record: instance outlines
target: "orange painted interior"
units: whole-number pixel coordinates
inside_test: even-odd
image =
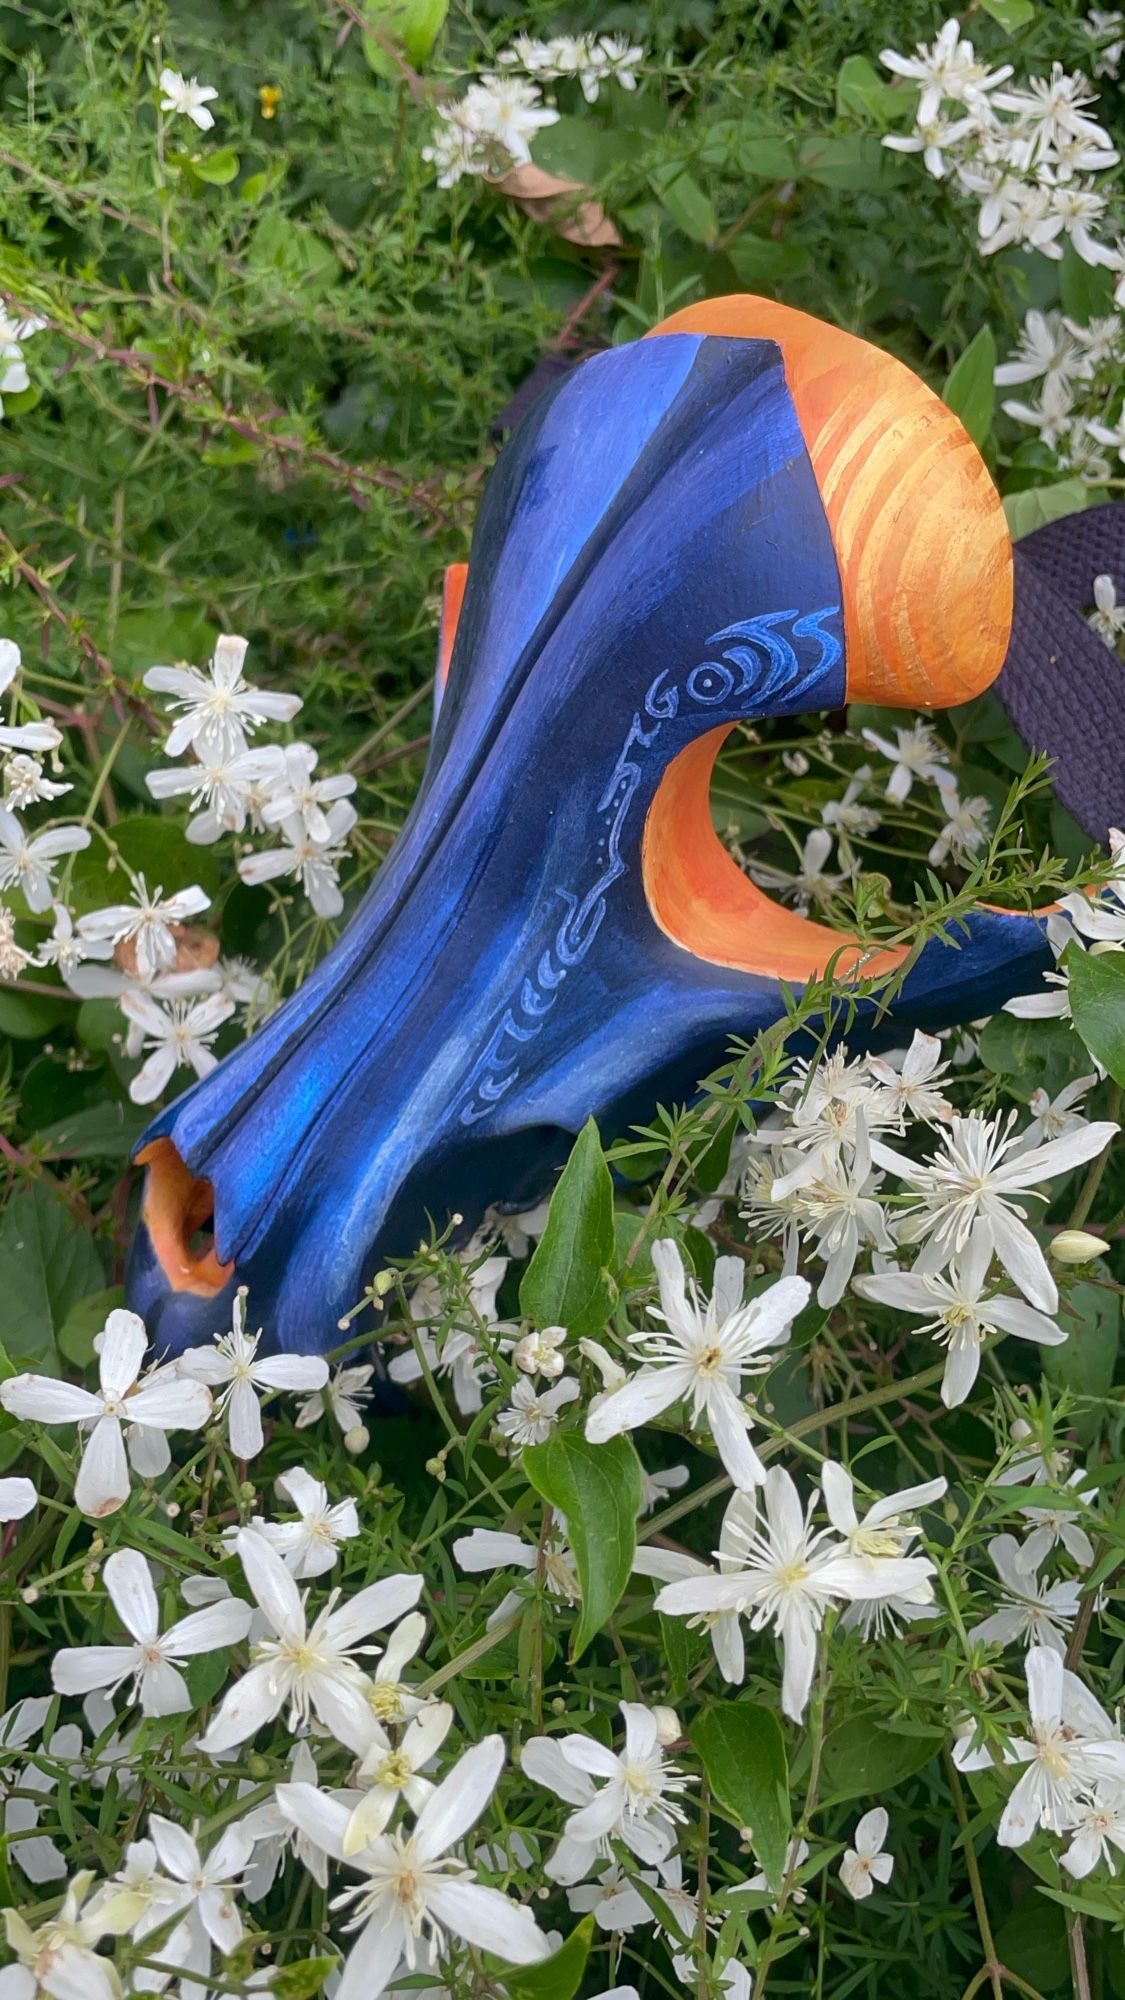
[[[867,951],[855,937],[814,922],[776,903],[742,872],[714,832],[710,809],[710,785],[715,759],[730,729],[723,724],[699,737],[675,758],[664,775],[649,812],[643,837],[642,864],[645,893],[655,921],[672,940],[709,962],[798,984],[825,974],[833,960],[837,975],[880,976],[894,970],[906,956],[906,949]]]
[[[212,1247],[202,1253],[192,1249],[191,1237],[211,1220],[213,1213],[213,1192],[210,1181],[192,1175],[171,1139],[160,1137],[138,1152],[137,1163],[148,1168],[142,1212],[156,1256],[172,1290],[210,1298],[220,1291],[234,1271],[234,1263],[222,1264]]]
[[[449,564],[444,573],[438,644],[437,677],[443,692],[446,684],[468,577],[468,563]]]
[[[957,418],[908,367],[874,346],[804,313],[756,296],[740,295],[703,302],[679,311],[651,331],[773,339],[781,347],[790,388],[832,533],[843,586],[848,698],[912,710],[957,705],[984,691],[1001,671],[1010,636],[1013,586],[1011,547],[1002,505],[978,450]]]

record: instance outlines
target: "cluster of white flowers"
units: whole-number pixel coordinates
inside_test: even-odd
[[[884,800],[896,808],[907,802],[916,782],[936,789],[940,824],[927,856],[934,868],[951,860],[962,866],[971,864],[987,846],[991,831],[991,808],[981,795],[962,796],[957,774],[931,723],[921,720],[894,729],[893,739],[868,726],[861,731],[864,744],[888,760],[890,768],[883,791]],[[755,882],[781,894],[802,914],[829,906],[834,896],[859,875],[861,863],[853,842],[872,838],[883,824],[880,808],[869,796],[875,770],[866,761],[854,772],[841,797],[828,800],[821,809],[821,823],[806,834],[795,873],[752,860],[743,862]],[[786,767],[799,777],[807,775],[810,760],[803,751],[785,753]],[[829,757],[832,745],[826,739],[821,746]],[[836,868],[831,867],[836,842]]]
[[[989,68],[976,56],[956,17],[946,22],[932,45],[920,45],[912,57],[885,49],[881,58],[886,68],[919,87],[913,132],[886,136],[883,144],[902,153],[921,153],[926,170],[939,180],[952,173],[959,190],[978,201],[981,250],[990,255],[1013,244],[1058,259],[1067,240],[1085,262],[1123,269],[1119,252],[1099,238],[1109,205],[1091,177],[1115,165],[1119,157],[1107,132],[1089,113],[1098,96],[1088,78],[1055,62],[1049,75],[1029,77],[1024,85],[1005,88],[1014,73],[1010,64]]]
[[[583,96],[588,103],[597,102],[602,84],[611,80],[630,93],[637,88],[637,67],[643,59],[644,50],[617,35],[558,35],[545,41],[521,34],[498,57],[498,66],[520,69],[526,75],[552,81],[573,77],[579,82]]]
[[[613,80],[626,90],[636,89],[636,69],[644,50],[616,36],[558,36],[546,42],[522,35],[497,57],[497,70],[470,83],[460,98],[438,107],[438,123],[423,156],[434,166],[439,187],[450,187],[464,176],[499,178],[512,167],[529,164],[535,133],[558,120],[559,110],[544,101],[540,83],[576,77],[588,102],[596,101],[602,84]]]
[[[1088,77],[1054,64],[1048,76],[1031,76],[1023,87],[1007,88],[1012,66],[989,69],[976,58],[956,19],[948,20],[931,46],[920,45],[912,57],[885,50],[881,59],[893,72],[919,86],[914,131],[886,136],[883,144],[898,152],[919,153],[932,177],[947,179],[978,202],[981,249],[987,255],[1013,245],[1058,260],[1067,241],[1087,265],[1105,268],[1115,276],[1114,305],[1125,306],[1125,253],[1107,197],[1093,179],[1119,161],[1111,136],[1090,112],[1098,97]],[[1105,480],[1110,471],[1103,447],[1125,452],[1123,417],[1116,415],[1123,324],[1117,310],[1082,322],[1061,312],[1029,309],[1018,348],[994,372],[999,387],[1035,385],[1034,398],[1006,398],[1003,410],[1055,451],[1060,468],[1092,481]],[[1090,14],[1087,29],[1101,48],[1094,75],[1116,76],[1122,43],[1116,36],[1121,15]]]
[[[197,845],[212,844],[226,833],[243,834],[248,823],[255,832],[280,836],[284,845],[241,857],[238,864],[241,879],[253,885],[289,876],[299,883],[317,916],[334,919],[344,910],[337,873],[358,814],[349,801],[357,782],[351,774],[316,775],[317,751],[307,743],[251,748],[249,739],[263,722],[291,722],[303,704],[299,696],[256,688],[242,677],[248,641],[233,635],[221,635],[206,673],[185,665],[152,667],[144,677],[147,688],[166,697],[176,717],[164,747],[170,759],[189,752],[193,761],[149,774],[148,786],[155,798],[189,797],[193,810],[186,837]]]
[[[19,395],[29,388],[30,382],[22,349],[23,343],[45,327],[47,321],[34,315],[16,318],[9,315],[0,304],[0,419],[4,412],[3,397]]]
[[[1065,1841],[1059,1863],[1075,1878],[1087,1877],[1101,1862],[1114,1872],[1118,1854],[1125,1853],[1125,1744],[1118,1723],[1108,1715],[1079,1677],[1066,1667],[1059,1647],[1033,1644],[1024,1659],[1028,1694],[1028,1734],[1008,1737],[997,1754],[970,1729],[954,1747],[954,1761],[964,1771],[1023,1767],[1004,1809],[997,1834],[999,1845],[1020,1848],[1042,1830]]]
[[[168,895],[138,872],[131,878],[131,900],[77,915],[55,883],[57,864],[92,844],[88,825],[64,823],[29,832],[22,817],[31,807],[57,799],[73,788],[47,776],[41,758],[58,750],[62,734],[50,721],[0,725],[4,800],[0,808],[0,890],[18,891],[31,914],[52,916],[52,932],[33,950],[19,940],[12,911],[0,902],[0,979],[15,980],[30,966],[55,968],[70,989],[84,999],[112,997],[125,1017],[124,1053],[131,1060],[146,1056],[128,1088],[134,1103],[150,1104],[165,1091],[180,1066],[203,1078],[215,1065],[214,1038],[242,1005],[257,1020],[274,1004],[270,981],[245,960],[221,960],[215,939],[189,925],[210,906],[210,896],[196,883]],[[189,751],[192,761],[149,773],[148,788],[158,800],[188,797],[195,812],[186,827],[187,840],[201,846],[250,827],[282,842],[238,858],[239,876],[250,884],[295,877],[319,918],[338,918],[344,907],[337,873],[358,814],[349,800],[357,781],[349,774],[316,775],[317,751],[307,743],[251,748],[248,739],[263,721],[290,722],[302,705],[300,697],[253,688],[241,676],[247,641],[226,635],[219,640],[207,674],[187,666],[155,666],[144,676],[148,688],[167,696],[177,714],[164,748],[173,758]],[[0,642],[0,695],[11,689],[21,666],[20,649],[4,638]]]

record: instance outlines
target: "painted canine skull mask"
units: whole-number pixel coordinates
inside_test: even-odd
[[[750,1036],[781,1014],[780,987],[858,958],[838,934],[775,905],[739,871],[711,829],[708,781],[720,742],[736,722],[839,708],[850,698],[913,710],[964,702],[994,681],[1010,641],[1014,566],[1002,510],[979,454],[955,418],[903,364],[802,314],[746,298],[691,309],[640,343],[594,356],[535,407],[500,456],[483,503],[468,576],[451,574],[442,652],[449,674],[418,799],[376,882],[332,951],[295,995],[212,1075],[157,1117],[138,1151],[148,1182],[129,1274],[129,1297],[165,1353],[211,1337],[244,1283],[274,1345],[326,1350],[380,1261],[413,1248],[429,1214],[478,1219],[489,1202],[537,1199],[591,1111],[608,1135],[687,1094],[736,1035]],[[911,971],[894,1008],[901,1035],[978,1016],[1034,984],[1051,961],[1036,919],[981,910],[957,951],[932,943]],[[896,962],[884,952],[863,961],[869,974]]]

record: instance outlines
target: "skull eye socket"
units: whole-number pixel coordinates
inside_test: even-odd
[[[172,1290],[209,1298],[216,1295],[229,1281],[235,1265],[221,1263],[214,1244],[214,1195],[211,1181],[194,1175],[181,1157],[173,1141],[165,1137],[154,1140],[137,1155],[138,1163],[148,1168],[142,1212],[157,1259]]]
[[[713,829],[709,789],[716,756],[731,728],[724,724],[696,739],[669,764],[651,806],[644,832],[642,865],[646,897],[654,919],[669,938],[698,958],[760,976],[798,982],[823,977],[833,963],[841,977],[851,971],[868,978],[893,971],[907,955],[904,947],[865,951],[858,939],[815,922],[776,903],[741,871]]]

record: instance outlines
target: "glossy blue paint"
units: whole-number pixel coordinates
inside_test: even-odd
[[[781,1013],[778,982],[697,959],[654,923],[641,880],[641,842],[647,813],[670,761],[703,732],[739,720],[838,708],[845,699],[844,639],[835,551],[774,343],[672,334],[594,357],[537,406],[501,456],[482,508],[448,684],[419,798],[383,870],[337,945],[300,990],[246,1045],[156,1119],[145,1138],[169,1137],[192,1172],[214,1186],[216,1252],[236,1268],[225,1290],[209,1298],[171,1290],[142,1224],[129,1268],[129,1300],[167,1353],[208,1337],[225,1322],[235,1284],[250,1286],[253,1316],[282,1349],[325,1349],[381,1259],[411,1250],[429,1213],[477,1219],[490,1201],[537,1198],[591,1111],[609,1136],[665,1099],[686,1097],[736,1035],[751,1036]],[[1051,960],[1036,920],[979,912],[956,942],[930,944],[896,1004],[894,1032],[863,1008],[853,1039],[888,1039],[982,1015],[1036,982]]]

